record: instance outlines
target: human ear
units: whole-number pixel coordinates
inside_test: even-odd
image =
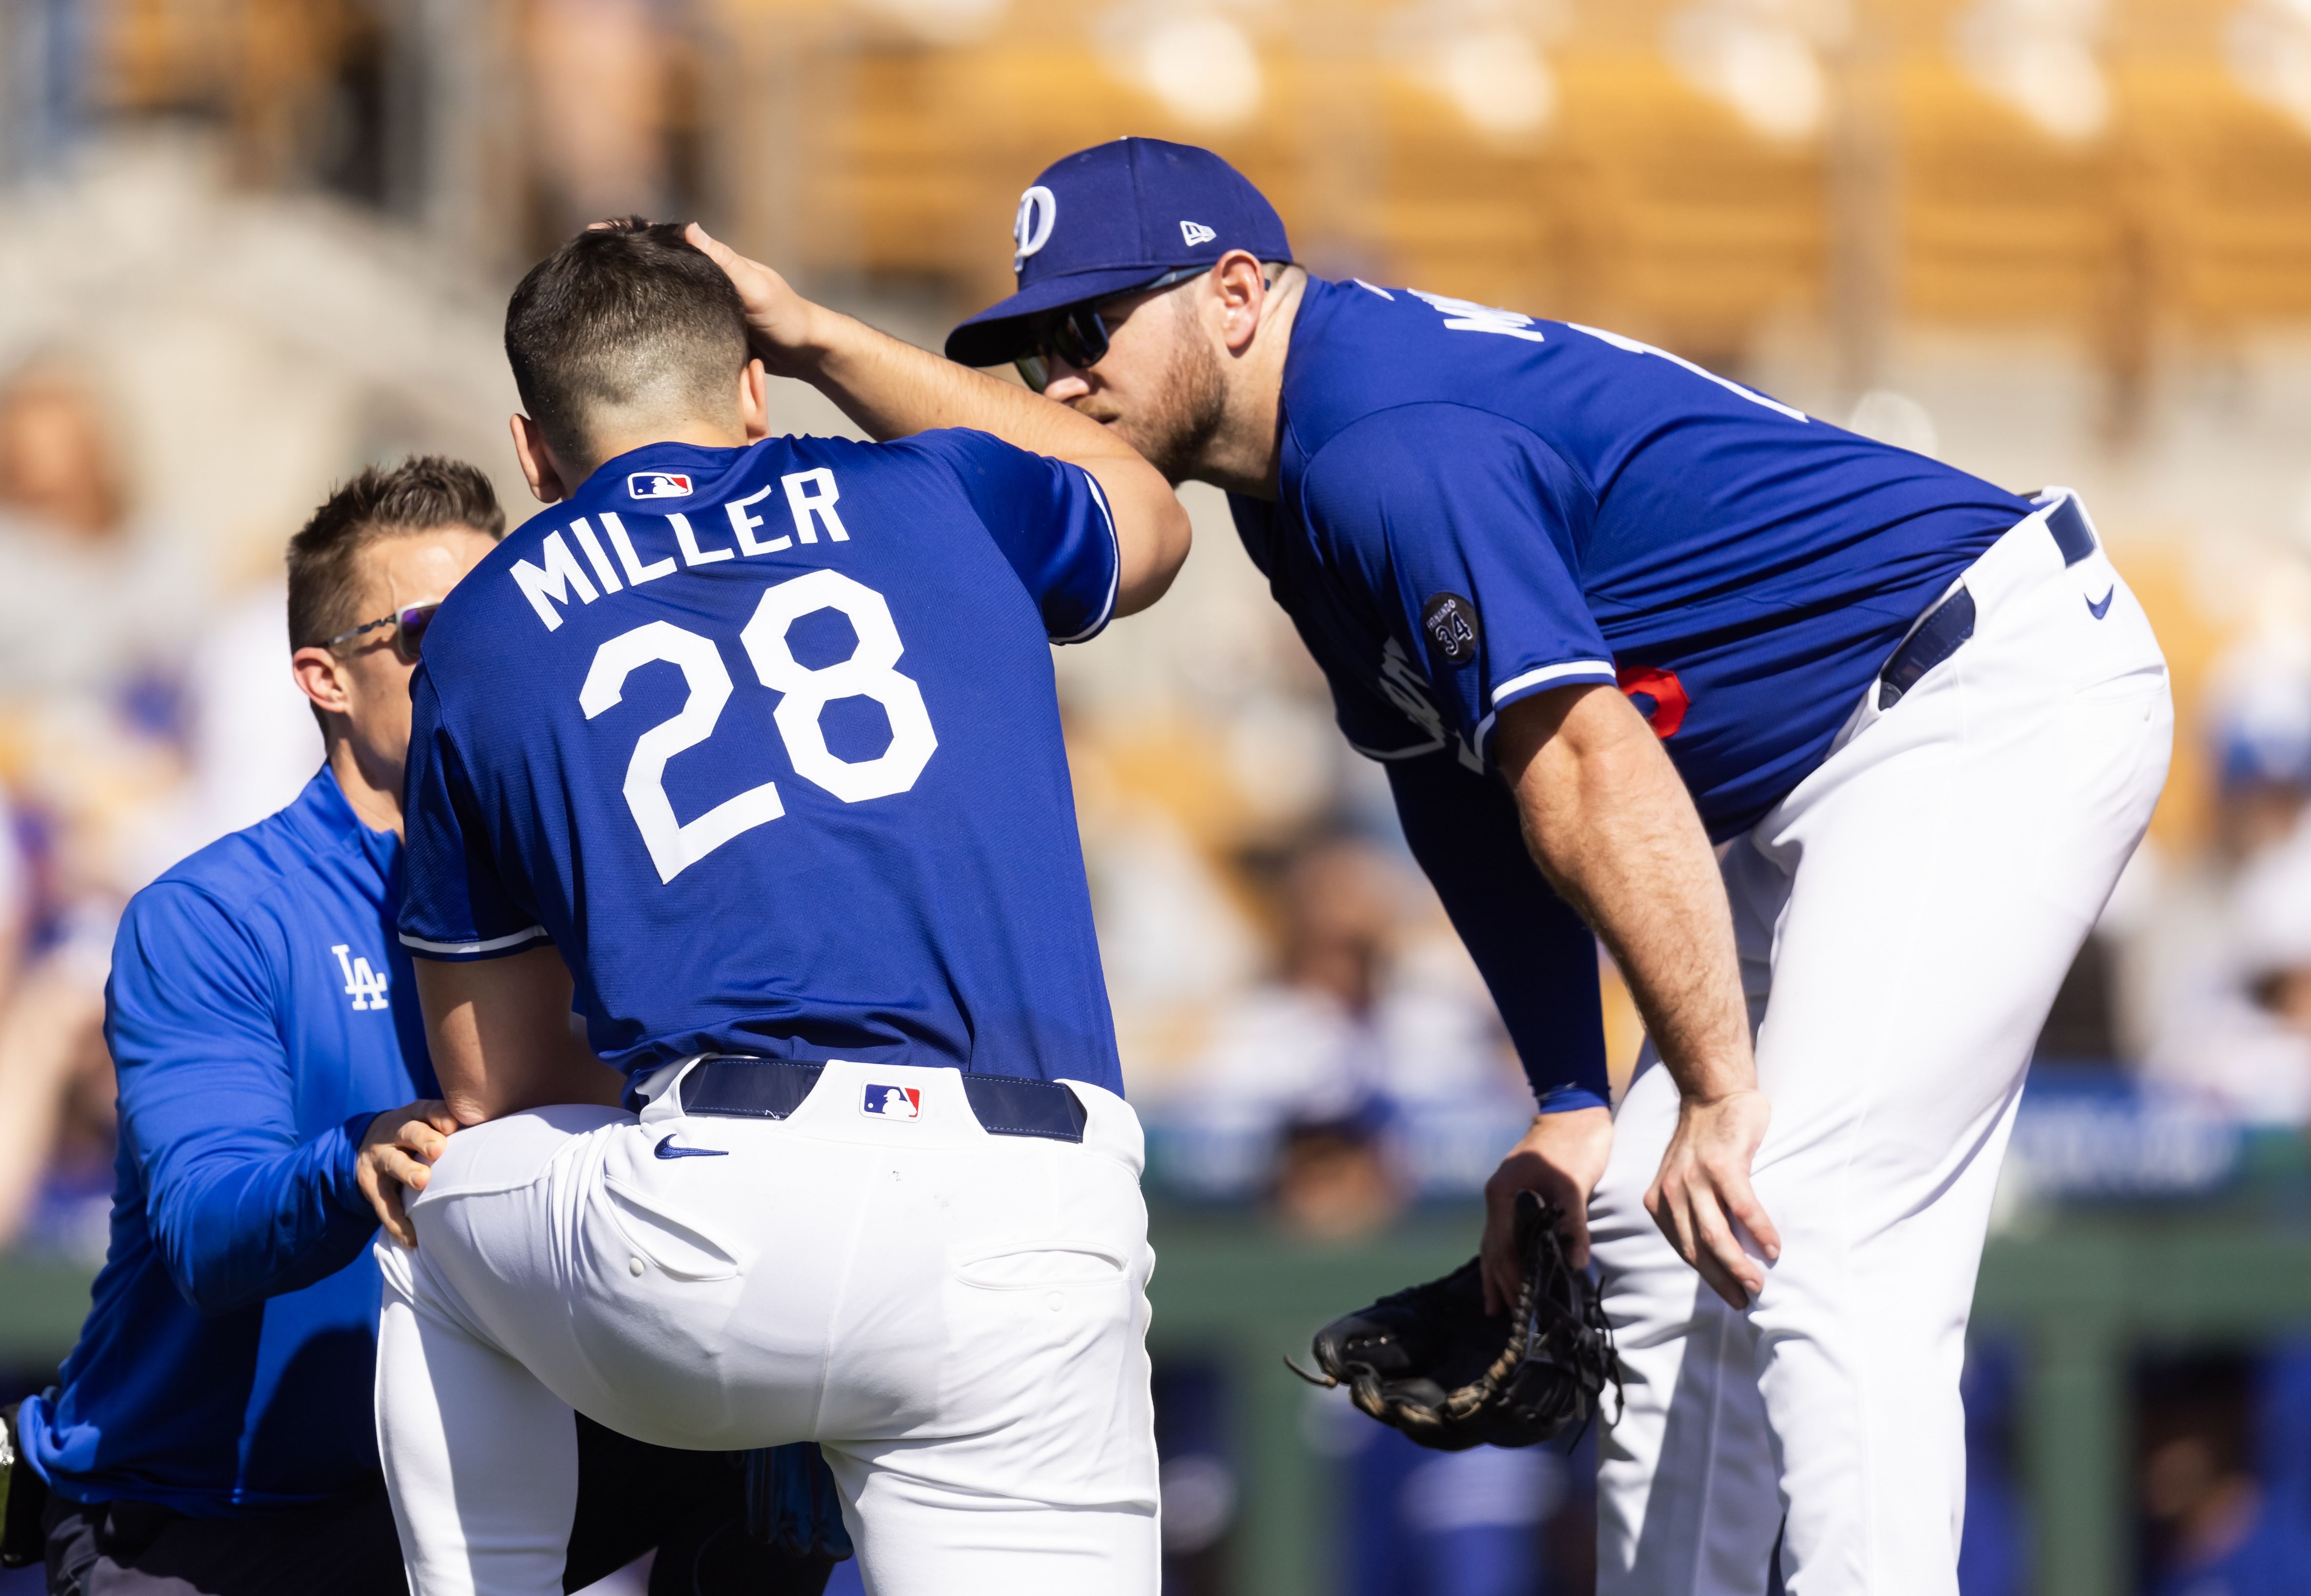
[[[517,412],[510,419],[515,451],[526,480],[536,500],[546,504],[557,503],[569,495],[539,423]]]
[[[771,432],[767,399],[767,371],[761,360],[751,360],[738,378],[738,411],[746,439],[749,443],[769,436]]]
[[[292,677],[297,686],[314,704],[327,713],[347,715],[351,714],[350,696],[342,675],[342,662],[328,650],[316,645],[296,650],[292,658]]]
[[[1212,273],[1213,292],[1219,308],[1222,336],[1231,354],[1242,354],[1249,347],[1258,329],[1267,291],[1264,270],[1260,261],[1247,250],[1232,250],[1224,256]]]

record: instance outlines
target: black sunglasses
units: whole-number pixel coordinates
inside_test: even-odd
[[[404,663],[414,665],[421,657],[423,639],[441,603],[438,600],[403,608],[391,615],[362,624],[327,639],[324,646],[334,649],[339,644],[385,626],[397,627],[392,641],[397,655]]]
[[[1212,270],[1209,265],[1178,267],[1143,285],[1102,300],[1084,301],[1060,310],[1033,330],[1026,353],[1015,357],[1014,363],[1027,387],[1040,393],[1049,385],[1055,360],[1080,371],[1091,369],[1109,352],[1111,330],[1100,307],[1167,288]]]

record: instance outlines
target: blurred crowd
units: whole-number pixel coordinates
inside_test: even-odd
[[[319,738],[282,674],[279,589],[222,590],[202,549],[135,493],[121,454],[128,437],[96,371],[62,353],[39,352],[0,381],[0,1088],[17,1109],[0,1135],[0,1236],[18,1246],[100,1259],[112,1188],[112,1074],[100,1030],[112,927],[125,898],[177,857],[278,807],[318,762]]]
[[[2217,790],[2210,846],[2196,859],[2171,859],[2157,852],[2147,859],[2111,917],[2134,948],[2138,1053],[2147,1077],[2199,1091],[2242,1121],[2260,1126],[2298,1128],[2311,1121],[2311,635],[2289,624],[2246,639],[2218,661],[2202,714]]]
[[[14,1108],[0,1129],[0,1246],[95,1261],[103,1256],[113,1176],[113,1081],[100,1028],[113,929],[126,897],[179,857],[288,803],[320,763],[319,730],[287,674],[282,548],[308,510],[367,458],[432,447],[480,455],[503,386],[489,329],[382,229],[347,209],[239,196],[226,186],[214,149],[196,138],[144,136],[90,148],[70,181],[28,184],[11,192],[15,224],[0,254],[0,1087]]]

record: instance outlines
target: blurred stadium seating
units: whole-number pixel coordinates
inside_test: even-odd
[[[606,212],[693,214],[821,293],[921,343],[1007,288],[1015,196],[1057,154],[1127,131],[1211,144],[1275,196],[1309,265],[1610,327],[1731,371],[1817,414],[2020,487],[2078,486],[2160,629],[2185,714],[2175,777],[2146,848],[2057,1007],[2023,1117],[1983,1288],[1966,1592],[2111,1596],[2221,1572],[2197,1525],[2246,1489],[2281,1557],[2311,1475],[2302,1334],[2311,1317],[2311,7],[2283,0],[0,0],[0,1094],[33,1108],[0,1132],[1,1358],[37,1382],[74,1324],[103,1167],[102,1061],[89,1031],[111,913],[170,858],[286,799],[313,747],[278,665],[277,550],[309,505],[362,462],[432,448],[475,458],[518,506],[495,326],[503,290],[554,239]],[[1482,995],[1395,838],[1383,786],[1331,732],[1323,688],[1234,543],[1218,496],[1190,489],[1200,548],[1171,600],[1060,661],[1088,856],[1129,1077],[1151,1123],[1173,1591],[1502,1596],[1583,1589],[1583,1461],[1444,1476],[1286,1383],[1274,1360],[1330,1309],[1466,1253],[1469,1196],[1523,1110]],[[1612,1057],[1625,1074],[1641,1040],[1626,996],[1605,966]],[[1345,1562],[1312,1561],[1330,1513],[1360,1527]],[[791,390],[785,425],[842,429],[828,406]],[[1361,906],[1310,861],[1356,857]],[[43,623],[91,656],[64,680]]]

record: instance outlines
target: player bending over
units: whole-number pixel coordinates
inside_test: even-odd
[[[1308,275],[1264,198],[1208,152],[1134,138],[1078,153],[1042,172],[1018,209],[1018,293],[955,330],[947,350],[974,366],[1020,357],[1043,392],[1106,423],[1168,473],[1228,489],[1243,542],[1330,679],[1343,730],[1388,769],[1408,837],[1489,983],[1542,1099],[1533,1128],[1491,1182],[1484,1257],[1496,1296],[1515,1285],[1508,1227],[1517,1190],[1536,1187],[1571,1212],[1577,1252],[1593,1238],[1629,1400],[1600,1449],[1600,1592],[1763,1594],[1775,1547],[1791,1592],[1954,1592],[1964,1467],[1958,1373],[1988,1207],[2029,1052],[2061,979],[2147,824],[2166,769],[2172,719],[2166,668],[2148,623],[2071,493],[2024,496],[1836,427],[1629,337],[1402,288]],[[1574,909],[1610,946],[1645,1015],[1651,1047],[1615,1118],[1608,1118],[1592,942]],[[772,285],[747,278],[759,324],[788,314]]]
[[[411,949],[442,1093],[459,1121],[406,1213],[417,1250],[381,1246],[387,1279],[377,1387],[383,1458],[417,1595],[547,1596],[557,1590],[574,1477],[567,1409],[662,1445],[727,1451],[815,1439],[835,1472],[868,1588],[882,1596],[1156,1592],[1156,1484],[1147,1356],[1140,1129],[1124,1101],[1077,835],[1047,640],[1079,641],[1159,595],[1187,551],[1187,519],[1159,474],[1097,425],[1060,407],[821,312],[809,376],[885,443],[766,436],[765,379],[731,282],[675,228],[632,222],[584,232],[526,276],[509,305],[506,345],[528,414],[513,423],[523,469],[548,510],[507,537],[440,609],[414,685],[403,942]]]

